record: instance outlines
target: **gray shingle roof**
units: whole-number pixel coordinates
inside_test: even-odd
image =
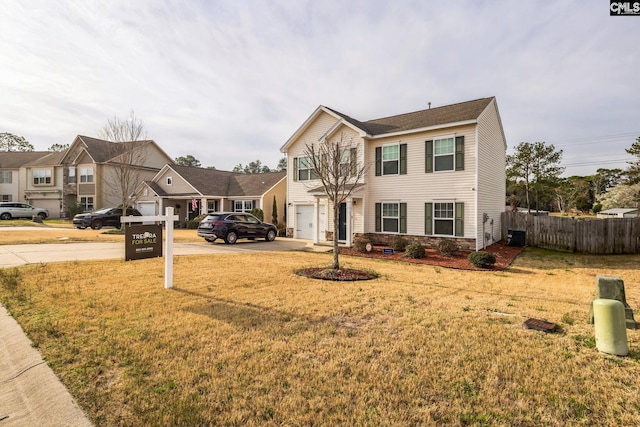
[[[327,107],[325,107],[341,117],[348,122],[372,136],[405,131],[477,119],[479,116],[495,97],[489,97],[470,101],[403,114],[361,122],[346,115]]]
[[[19,168],[37,160],[50,154],[52,152],[44,151],[31,151],[27,152],[0,152],[0,168],[7,169],[19,169]]]
[[[259,196],[263,194],[280,180],[285,177],[286,172],[277,172],[254,174],[244,174],[226,171],[186,166],[173,165],[170,167],[174,170],[195,188],[200,194],[208,196],[228,197],[232,196],[241,197],[246,197]]]
[[[137,145],[142,145],[152,141],[150,140],[132,141],[119,143],[102,140],[82,135],[78,135],[78,137],[85,145],[87,151],[96,163],[102,163],[107,162],[127,151]]]

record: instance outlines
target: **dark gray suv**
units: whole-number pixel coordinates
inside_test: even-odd
[[[263,222],[254,216],[248,213],[238,212],[222,212],[220,213],[211,213],[204,218],[199,224],[197,233],[199,237],[203,237],[207,242],[213,242],[218,238],[223,239],[228,244],[234,244],[240,238],[247,238],[253,240],[257,238],[263,238],[269,242],[275,240],[277,233],[276,227],[272,224]]]

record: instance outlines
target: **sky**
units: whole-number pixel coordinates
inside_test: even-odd
[[[566,176],[594,174],[597,168],[625,168],[631,157],[625,152],[640,134],[640,16],[609,16],[609,0],[430,0],[224,0],[112,0],[106,1],[0,0],[0,131],[25,137],[38,150],[46,150],[54,144],[70,144],[78,134],[96,137],[109,118],[127,118],[131,111],[144,123],[147,138],[152,139],[172,158],[191,154],[204,165],[226,170],[258,160],[274,169],[282,155],[280,148],[321,104],[363,121],[426,109],[495,95],[510,153],[519,142],[543,141],[562,150]]]

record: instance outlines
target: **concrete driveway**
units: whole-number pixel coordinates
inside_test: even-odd
[[[57,243],[50,244],[0,245],[0,268],[11,267],[29,264],[102,259],[124,259],[124,243]],[[272,242],[267,242],[263,240],[239,240],[235,245],[228,245],[221,242],[210,243],[204,242],[174,243],[173,250],[175,256],[201,254],[240,253],[274,251],[307,251],[324,252],[331,249],[325,246],[314,246],[311,241],[298,239],[280,238]],[[167,250],[163,249],[163,254]]]

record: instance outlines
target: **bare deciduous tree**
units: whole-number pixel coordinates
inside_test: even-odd
[[[104,183],[118,198],[123,210],[123,215],[126,215],[126,209],[133,205],[134,190],[141,180],[141,172],[145,170],[145,165],[147,158],[147,151],[146,146],[151,142],[146,139],[146,133],[143,122],[136,117],[132,110],[128,118],[122,119],[114,116],[98,133],[99,137],[104,140],[116,143],[112,145],[109,155],[109,165],[104,174]]]
[[[333,262],[332,269],[340,270],[338,241],[339,237],[339,216],[340,204],[346,201],[361,183],[368,168],[358,160],[358,145],[354,143],[352,139],[346,140],[342,134],[339,139],[332,141],[327,140],[316,144],[306,144],[304,151],[311,175],[319,181],[333,211]]]

